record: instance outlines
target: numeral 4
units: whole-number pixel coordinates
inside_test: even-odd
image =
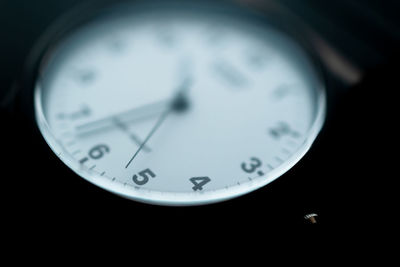
[[[195,185],[191,188],[195,191],[200,190],[202,190],[204,185],[211,181],[212,180],[208,177],[195,177],[188,179]]]

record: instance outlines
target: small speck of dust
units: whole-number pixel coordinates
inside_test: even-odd
[[[106,172],[104,171],[99,175],[103,176]]]
[[[115,181],[117,179],[114,177],[113,176],[112,181]]]

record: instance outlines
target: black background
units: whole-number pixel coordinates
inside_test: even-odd
[[[303,226],[309,224],[302,218],[305,214],[313,212],[318,214],[318,226],[340,227],[361,226],[374,226],[391,223],[394,219],[397,196],[395,183],[397,179],[398,106],[395,95],[399,89],[399,64],[397,35],[387,37],[381,43],[376,35],[370,35],[370,42],[381,44],[371,48],[375,54],[365,54],[359,58],[371,56],[374,60],[363,60],[365,73],[362,81],[348,89],[346,94],[333,103],[330,110],[329,119],[314,146],[304,159],[286,174],[268,186],[239,198],[217,204],[195,207],[163,207],[143,204],[123,199],[94,186],[75,175],[54,156],[28,117],[17,108],[1,110],[1,190],[4,219],[7,225],[27,235],[41,236],[46,233],[65,232],[80,230],[89,231],[106,229],[149,235],[156,231],[182,234],[198,238],[212,230],[220,232],[246,232],[250,235],[271,232],[270,226]],[[0,80],[1,96],[6,95],[14,83],[19,80],[25,60],[38,37],[57,17],[79,1],[70,0],[58,1],[8,1],[0,0]],[[343,84],[328,76],[330,88],[343,88]],[[346,52],[351,55],[352,49],[348,48]],[[340,40],[343,47],[346,40]]]

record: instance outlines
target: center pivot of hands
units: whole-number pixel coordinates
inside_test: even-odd
[[[172,102],[171,105],[171,109],[174,111],[179,113],[184,112],[189,108],[189,101],[187,95],[182,93],[179,93]]]

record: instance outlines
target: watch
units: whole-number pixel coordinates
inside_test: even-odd
[[[109,200],[128,206],[142,202],[160,205],[188,206],[216,203],[210,207],[235,205],[242,202],[266,202],[269,211],[284,213],[288,206],[307,208],[313,188],[323,182],[319,165],[327,151],[325,144],[333,139],[329,134],[330,106],[337,96],[321,63],[321,57],[314,52],[322,47],[305,28],[273,7],[261,10],[250,4],[228,1],[105,1],[100,4],[79,7],[61,18],[48,29],[32,52],[13,99],[13,107],[22,112],[33,132],[32,137],[40,148],[40,157],[25,159],[35,166],[35,176],[47,178],[36,181],[51,195],[73,196],[77,192],[82,200],[89,190]],[[306,217],[315,219],[314,209]],[[120,196],[134,201],[121,200]]]

